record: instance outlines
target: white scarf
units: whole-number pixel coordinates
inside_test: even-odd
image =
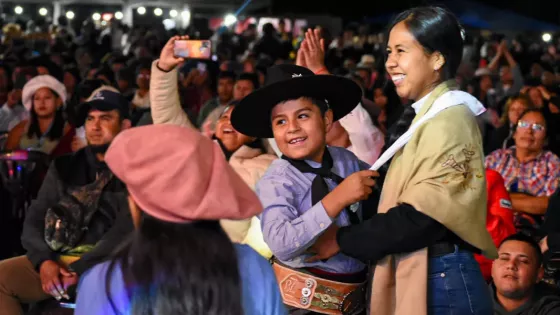
[[[436,99],[431,107],[426,114],[413,124],[411,126],[405,133],[394,142],[392,146],[387,149],[372,166],[370,169],[376,171],[399,151],[411,138],[414,132],[417,128],[428,120],[436,116],[440,112],[450,107],[458,105],[465,105],[470,109],[474,116],[478,116],[482,114],[486,111],[485,107],[474,97],[468,93],[461,91],[448,91]],[[418,102],[426,101],[423,99]]]

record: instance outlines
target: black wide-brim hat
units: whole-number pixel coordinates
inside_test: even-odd
[[[278,104],[290,100],[306,97],[325,100],[333,112],[335,121],[347,115],[358,105],[362,98],[362,90],[359,85],[350,79],[332,75],[316,75],[308,69],[300,66],[284,64],[274,66],[268,69],[265,86],[253,92],[241,100],[231,113],[231,124],[239,132],[248,136],[260,138],[273,138],[271,119],[272,109]]]

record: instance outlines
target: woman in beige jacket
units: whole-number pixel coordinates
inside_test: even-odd
[[[187,115],[182,109],[179,99],[177,73],[177,66],[185,60],[181,58],[175,58],[174,53],[174,41],[179,40],[184,40],[188,37],[176,37],[170,39],[161,52],[160,59],[155,61],[152,65],[152,75],[150,85],[150,92],[151,112],[154,124],[171,124],[194,128]],[[229,119],[230,108],[226,108],[218,123],[227,134],[236,133],[236,141],[221,141],[220,131],[217,131],[217,137],[216,142],[220,144],[224,152],[230,152],[229,163],[248,186],[254,189],[256,183],[265,172],[276,156],[267,153],[271,151],[266,147],[261,149],[246,145],[256,140],[237,133],[231,126]],[[250,226],[260,224],[259,219],[255,218],[241,221],[222,220],[221,224],[232,241],[250,245],[262,255],[269,258],[271,254],[269,249],[263,241],[259,226]],[[238,141],[245,143],[239,147]],[[250,227],[251,228],[250,238],[248,236]]]

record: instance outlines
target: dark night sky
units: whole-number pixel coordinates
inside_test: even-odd
[[[385,1],[374,0],[273,0],[272,13],[278,14],[289,13],[314,14],[327,14],[339,16],[347,18],[361,18],[365,16],[373,16],[398,11],[418,5],[434,3],[442,3],[442,1],[412,0],[383,0]],[[502,0],[478,1],[499,8],[508,8],[509,10],[548,22],[560,24],[560,1],[531,0],[506,1]]]

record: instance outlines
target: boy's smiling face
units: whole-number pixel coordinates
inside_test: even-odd
[[[273,108],[271,117],[273,134],[280,151],[289,158],[301,160],[310,160],[321,163],[326,143],[326,135],[332,126],[333,114],[330,109],[323,115],[319,107],[313,103],[311,99],[307,98],[300,98],[296,100],[291,100],[277,105]]]

